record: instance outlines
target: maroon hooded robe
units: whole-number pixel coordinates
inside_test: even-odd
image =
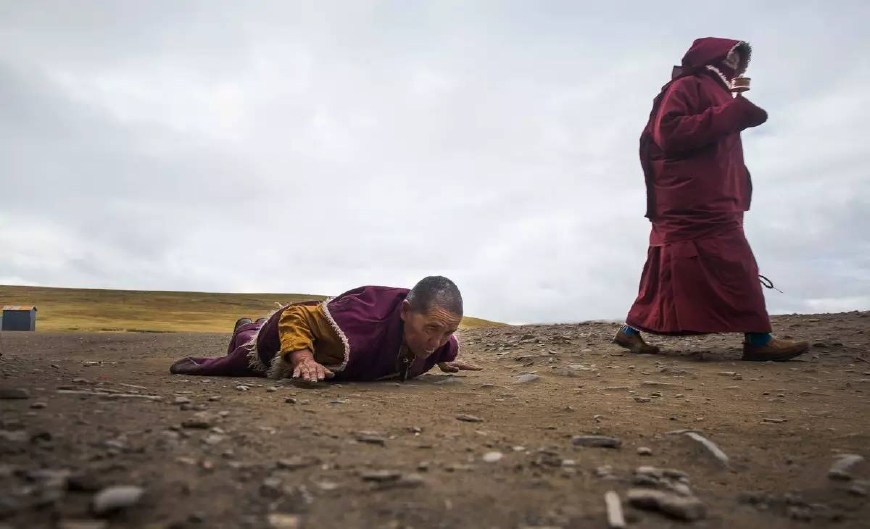
[[[640,156],[647,187],[647,216],[652,224],[647,260],[642,274],[638,296],[625,322],[636,329],[659,334],[689,334],[735,332],[770,332],[771,328],[758,275],[758,267],[743,230],[743,214],[749,209],[752,187],[749,173],[744,163],[740,131],[766,122],[767,113],[742,96],[732,97],[726,78],[734,73],[722,67],[722,61],[737,45],[749,46],[735,40],[707,38],[696,40],[683,59],[681,69],[675,69],[674,79],[664,87],[654,102],[649,121],[641,136]]]

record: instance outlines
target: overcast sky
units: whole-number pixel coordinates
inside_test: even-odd
[[[867,126],[870,121],[870,42],[866,31],[870,2],[733,1],[708,10],[702,2],[666,2],[489,1],[371,2],[71,1],[0,0],[0,284],[234,292],[296,292],[334,294],[364,284],[408,286],[429,273],[450,276],[463,290],[468,314],[509,322],[547,322],[622,318],[636,295],[648,238],[643,179],[637,156],[638,139],[654,96],[695,37],[717,36],[748,40],[753,47],[751,99],[770,112],[769,123],[742,136],[756,191],[746,230],[762,270],[786,294],[767,293],[771,313],[870,309],[870,153]]]

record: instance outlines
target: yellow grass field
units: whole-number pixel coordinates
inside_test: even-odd
[[[37,331],[138,332],[230,332],[236,319],[243,316],[254,318],[264,315],[275,309],[277,305],[306,300],[322,300],[325,296],[304,294],[233,294],[217,293],[56,288],[0,285],[0,305],[37,305]],[[497,326],[503,324],[466,316],[461,324],[464,329]]]

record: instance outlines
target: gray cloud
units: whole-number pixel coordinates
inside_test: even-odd
[[[736,3],[719,17],[702,17],[691,3],[582,5],[574,2],[514,3],[384,2],[262,3],[254,7],[234,2],[114,2],[100,6],[56,2],[0,3],[0,190],[0,282],[89,287],[335,293],[365,283],[409,285],[427,273],[444,273],[461,284],[469,313],[507,321],[566,321],[623,316],[634,297],[646,250],[643,187],[636,142],[656,92],[695,36],[717,35],[748,39],[754,45],[752,98],[771,112],[770,123],[745,135],[746,155],[756,183],[756,197],[746,227],[763,271],[786,293],[768,295],[770,310],[810,312],[870,307],[870,185],[864,176],[870,159],[863,144],[870,79],[862,21],[870,12],[862,2]]]

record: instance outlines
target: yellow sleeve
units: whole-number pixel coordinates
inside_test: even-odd
[[[281,353],[284,354],[304,349],[311,350],[313,353],[315,336],[312,327],[312,323],[308,307],[304,306],[290,306],[285,309],[281,315],[278,324],[278,329],[281,348]]]

